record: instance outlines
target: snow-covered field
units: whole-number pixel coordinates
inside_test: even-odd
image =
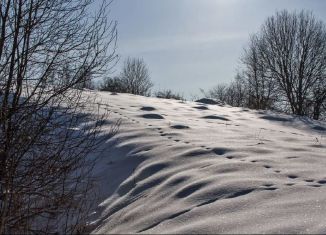
[[[125,94],[112,95],[108,92],[98,92],[101,99],[101,109],[111,110],[110,121],[122,120],[119,133],[106,143],[101,162],[97,166],[99,192],[101,203],[94,216],[94,233],[272,233],[326,233],[326,123],[263,111],[258,111],[222,106],[144,97]]]

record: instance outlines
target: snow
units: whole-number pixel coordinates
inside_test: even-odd
[[[101,102],[100,109],[110,111],[110,121],[122,120],[118,135],[106,142],[101,153],[101,160],[95,170],[98,180],[100,204],[94,213],[94,221],[90,222],[94,229],[93,233],[165,233],[326,233],[326,127],[325,123],[288,115],[224,106],[138,96],[127,94],[112,95],[108,92],[98,92]]]

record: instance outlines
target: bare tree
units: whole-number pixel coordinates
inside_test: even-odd
[[[299,13],[290,13],[285,10],[281,12],[277,12],[275,16],[269,17],[263,25],[260,33],[255,36],[255,44],[254,48],[257,52],[258,60],[258,70],[264,73],[259,75],[261,79],[268,79],[277,81],[279,96],[284,95],[290,106],[292,113],[299,115],[309,115],[309,105],[314,92],[319,98],[315,99],[316,110],[312,113],[319,113],[318,108],[325,99],[325,86],[321,87],[320,86],[326,78],[326,65],[325,61],[326,55],[326,35],[325,24],[321,21],[316,20],[314,16],[310,13],[303,11]],[[313,117],[318,118],[317,114]]]
[[[234,79],[228,87],[227,92],[227,96],[228,98],[227,103],[233,106],[240,107],[246,106],[246,98],[247,94],[246,89],[246,85],[244,80],[242,76],[238,73],[235,77]]]
[[[106,71],[115,59],[116,23],[108,21],[107,14],[109,3],[103,2],[98,12],[93,15],[91,11],[92,0],[9,0],[0,2],[0,161],[0,233],[45,233],[61,232],[66,233],[83,232],[81,227],[85,218],[81,212],[89,206],[89,199],[85,196],[92,185],[89,179],[94,160],[89,154],[99,143],[99,132],[103,115],[96,112],[90,104],[90,100],[75,87],[88,79],[88,75],[97,76]]]
[[[106,91],[122,93],[127,93],[127,89],[126,86],[120,77],[114,77],[112,78],[106,78],[102,83],[99,88],[102,91]]]
[[[150,95],[150,90],[153,86],[153,84],[150,79],[149,73],[146,65],[143,59],[135,58],[129,58],[125,61],[124,65],[123,70],[120,76],[120,78],[122,82],[125,86],[126,88],[126,92],[129,93],[137,95],[141,95],[145,96]]]
[[[227,95],[226,95],[228,87],[228,84],[218,84],[218,85],[212,88],[206,92],[203,90],[200,91],[204,94],[204,96],[208,98],[212,98],[219,101],[223,103],[227,103]]]
[[[202,93],[208,98],[212,98],[221,102],[232,106],[240,107],[244,107],[248,104],[246,103],[247,97],[247,88],[245,82],[240,74],[237,74],[235,78],[228,84],[220,84],[206,92],[202,90]]]
[[[165,90],[157,91],[155,94],[155,96],[158,98],[171,99],[180,100],[185,100],[185,99],[181,94],[175,93],[171,90],[169,89]]]
[[[266,64],[262,62],[262,61],[258,46],[260,42],[258,36],[252,36],[250,40],[250,44],[245,51],[243,56],[241,59],[244,66],[245,67],[243,72],[246,85],[246,89],[248,94],[247,101],[247,107],[254,109],[272,109],[274,105],[277,100],[277,85],[276,80],[269,76],[268,70]]]
[[[311,100],[309,101],[311,102],[307,104],[308,109],[310,106],[310,112],[312,117],[317,120],[321,118],[323,115],[326,116],[326,79],[324,78],[325,79],[320,79],[318,80],[313,88]]]

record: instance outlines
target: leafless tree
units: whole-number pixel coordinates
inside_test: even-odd
[[[256,35],[252,41],[253,47],[257,55],[258,63],[259,79],[268,80],[277,82],[279,96],[284,96],[290,107],[292,113],[299,115],[311,115],[309,112],[309,106],[314,99],[315,110],[312,113],[314,118],[318,118],[320,110],[319,109],[325,100],[325,86],[320,87],[324,82],[326,78],[326,33],[325,24],[321,21],[316,20],[312,13],[302,11],[299,13],[290,13],[285,10],[277,13],[275,16],[269,17],[263,25],[260,32]],[[247,52],[252,54],[252,51]]]
[[[237,74],[235,78],[228,84],[220,84],[215,87],[214,87],[207,92],[203,91],[201,92],[208,98],[212,98],[225,104],[238,107],[246,107],[247,103],[246,101],[247,99],[247,88],[245,82],[240,74]]]
[[[100,85],[99,89],[102,91],[106,91],[122,93],[127,93],[127,89],[126,86],[120,77],[115,77],[111,78],[105,78],[101,85]]]
[[[247,101],[247,107],[254,109],[272,109],[274,105],[277,100],[277,85],[276,80],[269,76],[268,70],[266,64],[262,62],[258,46],[260,42],[258,36],[252,36],[250,40],[250,44],[245,50],[244,56],[240,59],[245,67],[243,73],[245,82],[247,87],[246,88],[248,94]]]
[[[100,142],[99,132],[105,113],[98,113],[91,104],[91,98],[83,94],[82,91],[74,88],[88,79],[90,74],[98,76],[114,64],[115,54],[116,26],[115,22],[108,21],[107,15],[109,4],[104,1],[95,15],[91,12],[93,0],[1,0],[0,5],[0,148],[0,233],[46,233],[61,232],[66,233],[81,232],[85,214],[81,212],[90,205],[89,198],[85,196],[92,185],[90,179],[94,158],[89,154]],[[107,139],[115,131],[108,133]]]
[[[153,84],[150,79],[149,72],[145,63],[143,59],[135,58],[129,58],[125,61],[124,65],[120,78],[126,89],[126,92],[131,94],[147,96],[150,95],[150,89],[152,88]]]
[[[246,86],[245,82],[242,76],[238,73],[235,77],[234,79],[228,87],[227,92],[227,103],[233,106],[240,107],[246,106],[247,95]]]
[[[323,79],[319,79],[314,86],[312,90],[312,95],[311,95],[309,103],[307,105],[308,112],[310,113],[313,118],[317,120],[322,118],[325,119],[326,115],[326,80],[325,78]]]
[[[165,90],[157,91],[155,94],[155,96],[158,98],[171,99],[180,100],[185,100],[185,98],[180,94],[176,93],[169,89]]]
[[[204,96],[208,98],[212,98],[219,101],[223,103],[227,103],[227,95],[226,95],[228,87],[228,84],[218,84],[218,85],[214,87],[207,91],[201,90],[201,91],[204,95]]]

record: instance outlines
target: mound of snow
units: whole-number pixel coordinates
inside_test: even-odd
[[[260,113],[247,109],[216,106],[197,109],[196,103],[136,96],[125,94],[113,95],[103,92],[98,92],[101,100],[100,110],[111,110],[110,121],[121,120],[120,132],[102,146],[101,160],[94,170],[98,177],[99,198],[100,202],[93,214],[95,220],[91,222],[94,229],[93,233],[165,233],[320,233],[326,233],[326,154],[325,123],[292,116],[274,114],[269,112]]]

